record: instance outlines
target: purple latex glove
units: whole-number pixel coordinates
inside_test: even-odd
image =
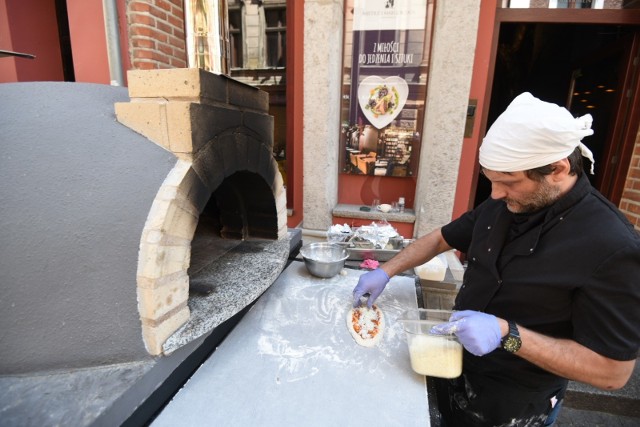
[[[431,332],[435,334],[455,334],[466,350],[477,356],[482,356],[495,350],[501,344],[501,332],[499,322],[495,316],[481,312],[469,310],[454,312],[450,318],[448,323],[439,324],[431,328]]]
[[[371,308],[374,302],[384,289],[390,279],[386,272],[380,268],[368,272],[360,276],[358,283],[353,291],[353,304],[354,308],[361,305],[360,298],[366,294],[370,294],[367,303],[368,307]]]

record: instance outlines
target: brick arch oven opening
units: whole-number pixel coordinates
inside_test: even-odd
[[[137,272],[137,298],[145,347],[151,355],[169,354],[185,344],[206,334],[250,304],[273,283],[284,267],[290,250],[286,222],[286,195],[282,179],[273,155],[273,119],[268,114],[268,99],[266,93],[228,78],[197,69],[131,71],[128,77],[131,102],[116,104],[116,114],[119,121],[175,153],[178,160],[159,189],[151,208],[141,236]]]
[[[219,236],[226,239],[238,239],[242,240],[249,237],[258,237],[270,239],[277,239],[277,217],[273,195],[269,186],[257,175],[246,171],[239,171],[228,177],[214,192],[211,199],[207,204],[201,214],[200,222],[206,221],[217,230]]]
[[[219,269],[211,268],[225,254],[237,248],[243,242],[251,242],[256,245],[263,240],[270,241],[278,239],[277,210],[271,189],[259,175],[245,171],[238,171],[229,176],[212,194],[200,215],[191,245],[190,264],[187,271],[189,278],[189,290],[191,295],[208,295],[216,291]],[[247,265],[233,265],[233,269],[245,269],[248,279],[252,276]]]
[[[269,186],[258,175],[245,171],[239,171],[228,177],[213,193],[199,216],[198,223],[191,245],[191,259],[188,271],[191,288],[205,291],[212,286],[206,283],[199,284],[198,273],[218,254],[225,253],[225,248],[235,246],[234,242],[250,239],[265,239],[274,240],[278,238],[277,231],[277,212],[273,195]]]

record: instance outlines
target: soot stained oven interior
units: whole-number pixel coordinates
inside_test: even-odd
[[[212,194],[200,216],[191,247],[191,261],[188,271],[190,279],[190,291],[199,294],[209,294],[215,286],[203,272],[204,268],[215,262],[224,254],[246,241],[277,239],[277,218],[273,195],[270,188],[260,176],[247,171],[240,171],[226,178]]]

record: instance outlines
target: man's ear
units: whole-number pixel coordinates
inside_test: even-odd
[[[553,171],[549,176],[555,181],[561,181],[567,178],[570,174],[570,164],[568,158],[566,158],[552,163]]]

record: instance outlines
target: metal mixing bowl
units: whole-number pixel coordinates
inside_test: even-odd
[[[305,262],[306,267],[310,273],[316,276],[324,278],[329,278],[338,274],[344,266],[345,261],[349,255],[348,251],[340,245],[331,243],[320,242],[318,243],[311,243],[306,245],[301,248],[300,252]]]

